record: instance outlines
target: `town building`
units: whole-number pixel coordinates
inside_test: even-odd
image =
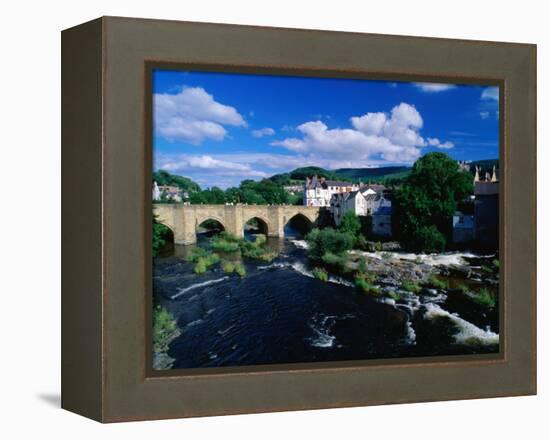
[[[157,201],[161,199],[161,193],[158,185],[156,181],[153,182],[152,199],[156,201]]]
[[[453,215],[452,226],[453,226],[452,235],[453,243],[459,244],[468,243],[472,242],[475,238],[475,216],[472,214],[468,214],[460,211],[456,211]]]
[[[330,202],[333,195],[355,191],[359,189],[359,185],[350,182],[346,182],[327,180],[323,177],[317,177],[315,174],[311,179],[307,178],[305,183],[304,192],[304,206],[330,207]]]
[[[476,241],[481,248],[488,249],[498,249],[499,239],[499,184],[496,167],[494,167],[491,173],[487,172],[483,181],[479,178],[480,171],[477,167],[474,179],[474,195],[475,237]]]
[[[330,208],[335,224],[339,226],[343,217],[346,212],[352,212],[356,215],[361,216],[367,216],[367,202],[364,195],[358,190],[355,191],[333,194],[330,201]]]
[[[364,217],[371,216],[372,222],[372,233],[381,236],[391,236],[392,232],[392,207],[387,188],[382,185],[372,186],[362,186],[359,190],[343,193],[339,193],[332,195],[330,203],[330,208],[335,224],[339,226],[343,217],[347,212],[351,212],[360,217]]]
[[[372,215],[372,233],[377,236],[391,237],[392,233],[392,210],[391,201],[382,198],[382,200],[378,207]]]
[[[153,200],[171,200],[175,202],[182,202],[183,199],[188,197],[188,194],[183,192],[180,188],[176,186],[166,185],[158,185],[155,180],[153,183],[153,192],[152,196]]]

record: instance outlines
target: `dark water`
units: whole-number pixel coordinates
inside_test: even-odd
[[[154,268],[154,284],[155,300],[173,313],[182,334],[170,344],[168,355],[176,360],[172,368],[227,366],[368,359],[443,354],[462,354],[495,350],[456,344],[451,334],[457,329],[441,327],[441,319],[420,319],[406,302],[402,305],[388,304],[365,295],[339,281],[324,283],[312,277],[307,267],[306,253],[289,239],[269,239],[268,245],[281,253],[272,263],[244,261],[248,275],[241,279],[237,274],[226,275],[219,267],[199,277],[193,273],[191,264],[185,262],[184,257],[190,250],[189,246],[176,246],[174,255],[157,259]],[[441,314],[436,303],[430,310]],[[419,302],[415,296],[410,303]],[[440,333],[434,335],[434,328]]]

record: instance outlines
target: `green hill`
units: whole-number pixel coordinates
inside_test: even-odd
[[[273,175],[267,179],[279,185],[287,185],[295,183],[301,183],[308,177],[315,175],[331,180],[335,180],[355,182],[361,181],[364,182],[380,182],[403,179],[410,171],[410,167],[400,166],[395,166],[375,168],[346,168],[331,170],[313,166],[298,168],[290,172]]]
[[[153,173],[153,181],[156,181],[158,185],[164,185],[177,186],[183,191],[190,193],[197,192],[201,190],[200,186],[192,180],[186,177],[171,174],[164,170],[160,170]]]
[[[405,177],[410,171],[411,167],[401,166],[387,166],[389,167],[369,168],[343,168],[334,170],[334,173],[347,179],[366,181],[381,181],[387,179],[400,179]]]

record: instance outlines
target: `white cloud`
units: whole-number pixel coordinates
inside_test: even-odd
[[[488,111],[483,111],[479,113],[481,114],[480,115],[481,119],[485,119],[489,118],[490,114]]]
[[[314,154],[301,155],[274,154],[272,153],[232,153],[215,156],[218,158],[257,166],[272,170],[276,172],[288,171],[299,167],[310,166],[317,166],[329,169],[364,167],[375,167],[388,164],[383,160],[370,160],[368,164],[363,163],[359,164],[355,158],[346,158],[323,156]]]
[[[292,151],[305,155],[310,155],[320,159],[352,160],[355,166],[366,166],[375,162],[385,161],[403,163],[413,163],[420,155],[420,149],[428,144],[420,134],[423,123],[422,117],[415,107],[406,103],[402,103],[393,108],[390,114],[376,112],[350,118],[352,128],[341,128],[329,129],[326,124],[320,121],[309,121],[297,127],[302,136],[272,142],[272,145],[280,146]],[[450,144],[440,142],[439,145],[445,145],[448,149]]]
[[[451,149],[454,147],[454,143],[449,141],[443,142],[443,143],[437,138],[427,138],[428,145],[438,148],[443,149]]]
[[[488,87],[484,88],[481,95],[481,99],[484,100],[491,100],[498,101],[499,99],[499,88],[497,87]]]
[[[446,91],[453,89],[457,86],[453,84],[435,83],[421,82],[413,83],[415,87],[419,88],[421,91],[429,93],[434,93]]]
[[[184,155],[161,155],[156,158],[155,164],[156,168],[165,170],[176,174],[187,175],[191,177],[197,173],[203,175],[207,174],[219,176],[256,177],[267,177],[268,173],[252,169],[249,164],[234,162],[236,161],[223,160],[207,155]]]
[[[246,122],[235,108],[218,102],[201,87],[183,88],[178,94],[155,94],[153,100],[153,116],[155,133],[170,141],[182,141],[197,145],[201,144],[206,139],[221,141],[228,135],[224,125],[235,126],[246,126]]]
[[[257,129],[252,131],[252,135],[257,138],[260,138],[266,136],[272,136],[275,134],[275,130],[274,129],[269,127],[264,127],[266,128]]]

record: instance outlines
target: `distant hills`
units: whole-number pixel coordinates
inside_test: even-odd
[[[475,174],[475,166],[478,166],[481,170],[483,172],[490,171],[488,172],[492,171],[493,167],[495,167],[498,171],[499,167],[499,159],[485,159],[487,160],[483,160],[473,161],[470,163],[471,167],[470,171]]]
[[[329,170],[319,167],[311,166],[298,168],[286,173],[275,174],[263,180],[270,181],[280,186],[296,184],[302,184],[306,178],[315,175],[319,177],[324,177],[329,180],[336,180],[353,182],[395,184],[402,182],[410,172],[412,168],[405,166],[393,166],[373,168],[342,168],[333,170]],[[189,193],[201,191],[200,185],[188,178],[173,175],[165,171],[161,170],[153,173],[153,178],[160,185],[174,185]],[[499,168],[499,159],[487,159],[469,162],[471,174],[475,174],[475,166],[480,167],[483,173],[492,171],[493,167]]]
[[[401,180],[407,176],[411,169],[410,167],[402,166],[388,166],[390,167],[368,168],[344,168],[333,170],[329,170],[318,167],[306,167],[298,168],[289,172],[274,175],[267,179],[279,185],[286,185],[298,183],[302,183],[306,178],[315,175],[319,177],[324,177],[329,180],[335,180],[355,182],[359,181],[376,183],[381,182],[397,181]]]
[[[335,174],[351,180],[372,181],[372,182],[390,179],[401,179],[405,177],[410,173],[411,167],[403,166],[387,166],[389,167],[369,168],[343,168],[334,170]]]

